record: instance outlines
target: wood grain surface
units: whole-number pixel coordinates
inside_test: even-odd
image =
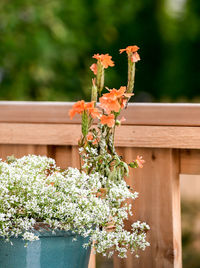
[[[123,147],[166,148],[200,149],[200,131],[197,127],[153,126],[135,126],[123,125],[116,129],[116,145]],[[49,124],[7,123],[0,123],[0,143],[7,144],[24,144],[47,145],[76,145],[81,135],[81,128],[79,124]]]
[[[128,109],[124,110],[122,113],[126,118],[125,125],[156,125],[160,126],[164,125],[171,126],[200,126],[200,104],[192,104],[186,103],[182,104],[156,103],[129,103]],[[74,117],[73,121],[70,120],[68,113],[72,106],[72,103],[66,102],[18,102],[14,101],[8,102],[4,101],[0,101],[0,122],[35,123],[52,123],[63,124],[80,123],[80,119],[78,115]]]
[[[139,252],[140,257],[138,259],[129,254],[127,259],[114,258],[114,268],[134,267],[141,268],[151,268],[172,267],[181,268],[182,263],[181,258],[181,248],[180,203],[179,170],[179,151],[171,149],[127,148],[120,149],[120,154],[124,156],[124,159],[128,162],[135,159],[136,155],[142,155],[146,162],[144,165],[143,169],[132,170],[131,174],[127,180],[127,183],[133,187],[135,191],[139,192],[139,198],[132,203],[133,209],[133,217],[126,223],[129,230],[132,222],[138,220],[147,222],[150,226],[151,230],[147,233],[148,240],[152,245],[143,252]]]

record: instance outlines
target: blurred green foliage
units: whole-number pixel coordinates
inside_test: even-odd
[[[187,0],[183,8],[175,14],[167,5],[169,0],[128,0],[124,1],[112,0],[39,0],[0,0],[0,100],[42,100],[75,101],[81,98],[89,100],[92,74],[89,67],[93,62],[92,57],[93,53],[109,53],[117,65],[107,71],[106,82],[108,86],[117,88],[121,85],[126,85],[127,67],[126,56],[118,53],[120,48],[124,48],[128,45],[137,45],[141,48],[139,52],[142,60],[137,64],[135,101],[164,101],[197,100],[200,95],[200,62],[199,58],[200,30],[200,1],[192,0]]]

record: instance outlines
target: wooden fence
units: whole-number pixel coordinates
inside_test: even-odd
[[[134,215],[127,224],[127,229],[134,219],[145,221],[150,225],[151,229],[148,234],[148,239],[152,245],[146,251],[142,252],[139,260],[129,255],[127,259],[122,260],[116,257],[114,259],[114,268],[125,268],[144,268],[181,267],[181,230],[180,207],[180,191],[179,180],[180,174],[200,174],[200,105],[196,104],[131,104],[124,113],[127,120],[116,132],[116,143],[119,153],[124,157],[125,161],[131,161],[141,154],[146,161],[144,169],[132,171],[127,183],[133,186],[135,190],[139,192],[139,197],[134,203]],[[79,160],[77,148],[77,141],[80,135],[80,122],[77,116],[72,122],[68,116],[71,103],[27,102],[0,102],[0,157],[4,159],[9,155],[13,154],[18,157],[28,154],[38,154],[53,157],[61,167],[74,166],[79,166]],[[90,267],[95,267],[94,258],[90,262]]]

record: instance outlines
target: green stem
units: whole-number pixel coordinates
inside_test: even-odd
[[[115,113],[115,124],[113,128],[113,148],[114,146],[115,135],[116,123],[117,117],[118,117],[121,111],[121,108],[120,111],[117,113]]]

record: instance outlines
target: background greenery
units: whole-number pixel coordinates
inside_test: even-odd
[[[126,84],[127,67],[125,55],[119,55],[117,50],[136,43],[140,48],[141,61],[137,65],[136,88],[135,101],[198,101],[200,97],[200,55],[199,51],[200,37],[200,1],[192,0],[128,0],[124,1],[114,0],[15,0],[0,0],[0,100],[42,100],[75,101],[81,98],[89,100],[92,74],[88,67],[93,63],[92,56],[95,52],[112,54],[116,66],[107,71],[106,84],[111,87],[118,87]]]
[[[182,246],[183,256],[183,268],[200,268],[200,201],[198,200],[185,200],[183,199],[181,203],[182,226],[182,242],[183,248]]]

